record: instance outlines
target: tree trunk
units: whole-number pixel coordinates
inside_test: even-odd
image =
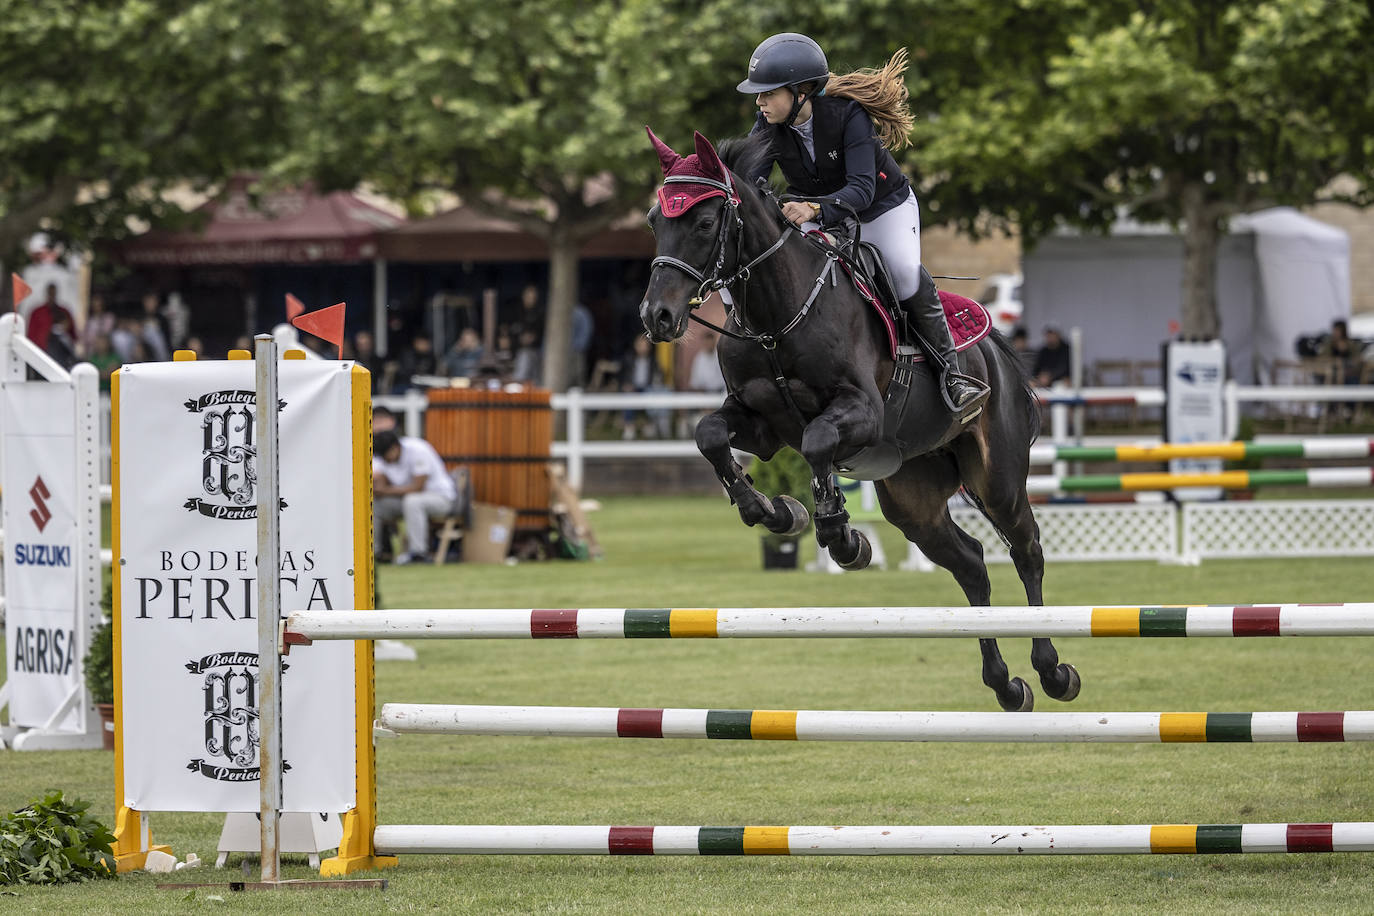
[[[1194,182],[1185,185],[1182,195],[1184,223],[1184,252],[1181,327],[1182,339],[1198,341],[1214,340],[1219,336],[1220,324],[1216,295],[1216,281],[1220,226],[1217,210],[1207,203],[1205,185]]]
[[[579,242],[572,234],[555,225],[549,238],[550,266],[548,300],[543,346],[543,384],[555,392],[567,391],[571,367],[571,330],[573,307],[579,294]]]

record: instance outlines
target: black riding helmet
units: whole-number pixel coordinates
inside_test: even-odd
[[[785,86],[791,88],[803,82],[817,82],[815,92],[819,92],[829,78],[829,71],[826,56],[818,44],[807,36],[797,33],[781,33],[769,37],[756,48],[751,56],[747,79],[737,85],[738,92],[755,95]]]

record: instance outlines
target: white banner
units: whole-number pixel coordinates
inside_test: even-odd
[[[116,557],[122,673],[121,718],[125,806],[137,810],[258,811],[256,559],[257,450],[254,363],[248,360],[142,364],[119,370],[116,416]],[[283,361],[279,370],[282,611],[355,607],[351,363]],[[354,643],[329,641],[285,658],[282,679],[284,742],[283,811],[339,812],[354,808]]]
[[[6,676],[10,691],[10,721],[14,726],[41,727],[83,679],[78,635],[78,542],[75,455],[75,389],[68,383],[4,383],[4,417],[23,418],[23,422],[6,422],[3,437],[4,551]],[[54,727],[65,730],[80,729],[80,711],[74,708]]]
[[[1223,395],[1226,376],[1225,344],[1220,340],[1205,342],[1170,341],[1166,346],[1166,423],[1167,442],[1179,444],[1222,441],[1225,436],[1225,424]],[[1175,473],[1208,473],[1222,471],[1221,459],[1171,459],[1169,469]],[[1224,491],[1215,487],[1174,489],[1175,496],[1182,500],[1219,499]]]

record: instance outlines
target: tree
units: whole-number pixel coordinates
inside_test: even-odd
[[[544,340],[544,384],[561,391],[568,382],[572,308],[578,295],[578,253],[583,243],[608,225],[647,205],[660,173],[643,129],[647,123],[680,148],[689,144],[691,131],[740,133],[748,127],[743,103],[718,68],[721,59],[746,60],[755,40],[746,5],[720,0],[698,3],[645,0],[529,0],[516,4],[496,4],[480,0],[418,0],[409,3],[363,5],[351,52],[357,68],[351,80],[320,83],[297,110],[294,151],[279,164],[284,172],[313,176],[331,186],[350,186],[365,178],[384,193],[415,203],[434,190],[457,194],[465,204],[516,223],[547,241],[550,251],[550,284]]]
[[[265,163],[283,138],[283,112],[292,80],[306,78],[331,36],[349,27],[331,15],[330,0],[292,0],[291,4],[256,0],[102,0],[30,0],[26,3],[6,3],[0,26],[0,258],[16,252],[31,233],[42,228],[72,243],[129,236],[131,219],[173,218],[180,210],[164,201],[162,191],[173,186],[207,187],[237,170]]]
[[[1333,199],[1364,207],[1374,202],[1374,58],[1367,52],[1372,13],[1366,0],[1235,0],[1165,0],[1143,3],[1112,0],[964,0],[940,6],[940,15],[924,17],[920,108],[939,114],[919,121],[915,137],[927,184],[923,200],[936,219],[954,222],[971,233],[1015,225],[1029,245],[1062,222],[1104,231],[1121,215],[1180,226],[1184,237],[1183,337],[1214,339],[1220,330],[1214,287],[1218,242],[1230,216],[1276,205],[1302,206]]]

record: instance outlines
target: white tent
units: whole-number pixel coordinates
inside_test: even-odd
[[[1082,328],[1085,367],[1099,360],[1156,360],[1181,312],[1183,262],[1182,237],[1166,228],[1121,223],[1110,237],[1061,233],[1045,239],[1023,257],[1025,323],[1034,341],[1040,328],[1051,324],[1066,332],[1074,326]],[[1266,379],[1274,359],[1294,359],[1298,337],[1325,333],[1335,319],[1348,319],[1351,312],[1349,237],[1345,231],[1302,215],[1292,208],[1277,208],[1234,218],[1218,252],[1217,291],[1222,337],[1226,344],[1231,376],[1244,384]]]

